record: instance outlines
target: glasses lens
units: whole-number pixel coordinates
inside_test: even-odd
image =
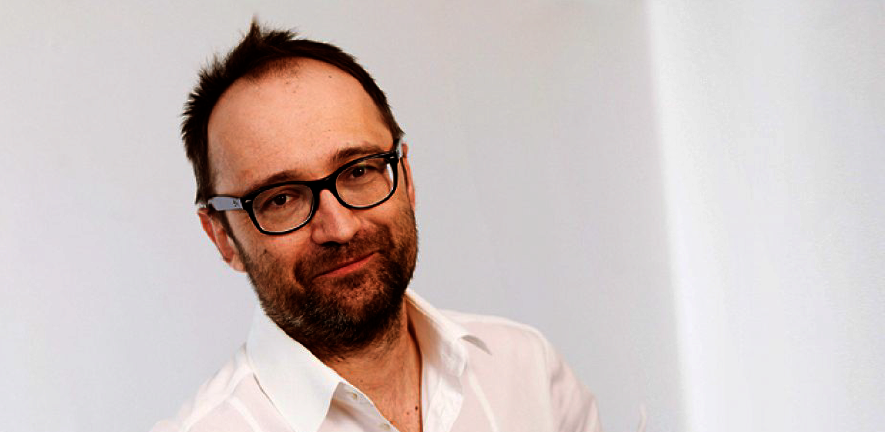
[[[355,207],[365,207],[372,206],[388,198],[391,194],[395,185],[394,180],[394,169],[386,157],[377,157],[363,160],[349,167],[339,174],[336,180],[336,189],[341,199],[348,204]]]
[[[266,231],[277,232],[287,231],[300,225],[306,221],[310,214],[313,199],[311,189],[303,185],[283,185],[261,192],[252,202],[253,211],[259,225]]]

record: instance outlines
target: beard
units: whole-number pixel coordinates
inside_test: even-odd
[[[343,359],[370,346],[392,340],[396,334],[396,325],[403,312],[404,295],[415,268],[417,253],[417,230],[413,210],[406,206],[392,225],[378,226],[362,230],[345,244],[333,243],[318,245],[303,254],[290,268],[264,251],[256,260],[241,251],[244,266],[264,311],[287,335],[300,343],[322,361],[333,361]],[[360,268],[342,276],[320,276],[329,270],[369,255],[371,259]]]

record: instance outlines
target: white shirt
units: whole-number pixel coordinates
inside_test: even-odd
[[[422,398],[423,432],[546,432],[600,432],[596,401],[541,334],[530,327],[500,318],[438,311],[413,292],[407,291],[407,313],[415,331],[422,357]],[[298,432],[395,431],[394,426],[386,420],[363,393],[321,362],[300,344],[293,341],[258,308],[247,342],[217,374],[200,388],[195,398],[184,406],[176,419],[158,422],[151,432]]]

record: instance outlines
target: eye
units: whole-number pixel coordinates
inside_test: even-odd
[[[292,199],[291,195],[285,194],[280,194],[273,196],[269,201],[270,204],[274,206],[282,206],[284,205]]]
[[[257,213],[265,213],[287,211],[298,209],[305,205],[310,206],[310,190],[302,185],[284,185],[263,192],[255,198],[253,207]]]
[[[366,174],[366,167],[364,166],[355,166],[350,172],[350,176],[354,178],[358,178],[361,177]]]
[[[380,159],[370,159],[361,162],[347,169],[338,179],[342,181],[371,181],[380,173],[384,170],[385,161]]]

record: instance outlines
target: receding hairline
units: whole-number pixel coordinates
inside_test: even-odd
[[[269,77],[284,77],[297,75],[302,63],[313,60],[337,68],[335,66],[325,62],[307,57],[296,57],[286,57],[271,59],[251,69],[238,79],[242,79],[254,82]]]
[[[351,80],[364,95],[368,99],[378,121],[387,126],[382,109],[378,105],[369,92],[356,77],[348,71],[332,63],[310,57],[296,56],[273,59],[254,67],[231,83],[219,97],[216,103],[211,110],[207,124],[206,149],[207,157],[211,162],[213,144],[212,135],[208,133],[209,125],[216,122],[215,115],[219,107],[232,97],[231,92],[237,92],[237,88],[243,86],[259,86],[268,81],[279,80],[298,80],[304,72],[304,68],[318,67],[320,70],[306,71],[308,75],[319,72],[326,74],[323,70],[328,71],[333,71],[341,77]],[[215,168],[217,164],[209,163],[208,170],[210,181],[214,186],[217,182],[217,175],[219,174]],[[393,137],[394,131],[389,130],[389,125],[387,128]]]
[[[242,85],[259,85],[264,81],[278,79],[300,79],[305,68],[315,67],[324,68],[347,79],[351,79],[356,85],[371,101],[379,120],[386,125],[383,110],[372,97],[370,93],[360,81],[348,71],[332,63],[310,57],[298,56],[272,59],[253,68],[232,82],[218,98],[211,111],[207,123],[207,127],[222,101],[230,96],[231,90]],[[308,70],[308,74],[318,72]]]

